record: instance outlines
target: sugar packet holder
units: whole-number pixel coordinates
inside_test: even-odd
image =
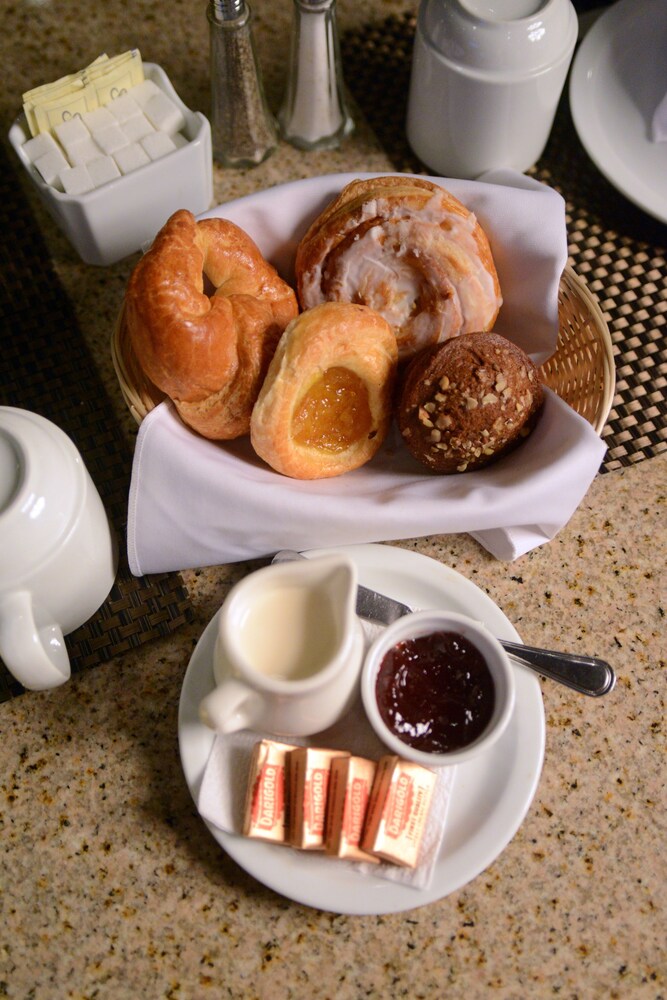
[[[186,141],[168,154],[82,194],[69,194],[50,185],[40,176],[23,147],[31,136],[24,116],[19,116],[9,130],[9,140],[44,205],[85,263],[106,267],[139,250],[152,239],[168,217],[179,208],[186,208],[198,215],[210,208],[213,197],[211,133],[209,122],[203,114],[189,110],[180,99],[163,69],[155,63],[143,62],[145,79],[151,81],[176,105],[185,123],[180,133]]]

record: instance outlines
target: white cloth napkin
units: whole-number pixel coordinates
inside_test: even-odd
[[[656,108],[653,115],[651,125],[651,137],[653,142],[660,142],[667,141],[667,92]]]
[[[601,462],[605,447],[588,423],[549,390],[539,424],[517,451],[485,470],[449,477],[426,476],[402,446],[397,430],[372,462],[351,474],[310,483],[282,477],[257,460],[247,439],[228,445],[212,445],[185,427],[169,402],[159,405],[142,423],[136,446],[130,497],[127,542],[130,568],[137,575],[233,562],[269,555],[282,548],[302,549],[470,531],[497,558],[511,560],[552,538],[576,510]]]
[[[127,541],[130,569],[137,575],[219,564],[267,556],[282,548],[302,549],[469,531],[497,558],[511,560],[554,537],[575,511],[598,470],[605,448],[589,424],[550,391],[537,428],[518,450],[487,469],[455,476],[432,476],[409,456],[395,427],[378,455],[367,466],[336,478],[311,482],[284,478],[257,459],[247,438],[228,443],[212,443],[185,428],[170,402],[161,403],[141,424],[135,450],[130,491]],[[486,182],[446,181],[447,186],[478,214],[491,238],[505,301],[495,330],[522,345],[539,362],[552,353],[557,339],[558,284],[568,255],[563,200],[556,192],[522,175],[504,171],[488,175]],[[224,214],[246,228],[271,260],[282,255],[283,274],[289,267],[283,243],[286,206],[304,198],[302,186],[284,185],[268,192],[272,226],[269,237],[257,218],[252,197],[224,206]],[[299,219],[295,230],[301,230],[314,212],[313,204]],[[318,178],[316,211],[321,208],[322,178]],[[348,181],[346,176],[334,178],[338,190]]]
[[[476,181],[431,177],[426,179],[442,184],[476,214],[490,240],[503,296],[503,304],[494,330],[515,342],[540,364],[555,350],[558,330],[558,297],[560,277],[567,262],[567,238],[564,200],[558,193],[532,178],[511,170],[499,169],[488,173]],[[262,252],[288,282],[293,283],[293,264],[298,241],[317,214],[353,179],[380,176],[371,172],[329,175],[281,185],[212,209],[201,217],[225,217],[236,223],[252,236]]]
[[[245,730],[233,734],[216,736],[204,771],[197,804],[200,816],[227,833],[241,835],[245,797],[252,747],[262,738],[278,739],[268,734]],[[418,866],[412,870],[393,865],[343,861],[323,855],[319,856],[321,863],[335,867],[342,864],[351,865],[358,871],[418,888],[426,888],[430,883],[446,829],[446,821],[457,767],[439,769],[428,820],[424,833]],[[359,696],[352,710],[338,724],[312,738],[286,738],[281,741],[296,744],[348,750],[355,755],[377,760],[388,752],[375,735],[368,722]],[[367,644],[382,627],[364,622]]]

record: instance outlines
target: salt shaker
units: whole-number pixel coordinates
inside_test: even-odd
[[[289,69],[285,98],[278,115],[282,136],[295,147],[306,150],[334,148],[353,130],[354,124],[346,105],[336,18],[336,0],[294,0]]]
[[[212,113],[211,118],[213,153],[215,159],[225,166],[241,168],[255,166],[262,162],[275,150],[278,140],[276,126],[266,102],[252,35],[251,10],[244,0],[210,0],[207,13],[209,24]]]
[[[546,144],[574,50],[578,28],[576,13],[570,0],[421,0],[415,37],[407,116],[407,137],[411,147],[423,163],[443,177],[474,178],[493,168],[511,168],[523,173],[537,161]]]

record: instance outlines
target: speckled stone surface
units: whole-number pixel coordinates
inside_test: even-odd
[[[194,622],[169,638],[82,674],[49,694],[27,694],[0,708],[0,995],[15,998],[262,998],[532,998],[662,998],[667,996],[664,652],[666,459],[655,459],[598,478],[569,524],[552,543],[511,564],[498,563],[467,536],[444,536],[398,542],[458,570],[494,598],[528,643],[586,651],[611,660],[619,678],[612,696],[595,702],[543,680],[547,736],[545,764],[536,796],[520,829],[506,849],[471,883],[439,902],[394,915],[351,917],[313,910],[280,897],[245,873],[220,849],[196,813],[181,771],[177,739],[178,698],[192,648],[233,582],[254,564],[184,573],[195,611]],[[113,54],[136,44],[146,59],[162,64],[188,106],[207,111],[207,32],[203,5],[189,2],[86,5],[19,1],[3,5],[1,114],[5,135],[26,89],[80,67],[103,51]],[[133,259],[107,269],[86,268],[35,201],[50,251],[128,435],[136,433],[118,390],[109,358],[108,339]],[[286,146],[254,172],[215,172],[217,202],[279,182],[337,170],[391,169],[391,163],[362,121],[338,152],[303,155]],[[290,7],[255,0],[257,38],[270,101],[276,107],[283,87]],[[405,3],[338,1],[342,28],[405,9]]]

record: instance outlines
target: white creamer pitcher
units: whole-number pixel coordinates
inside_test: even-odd
[[[577,39],[578,21],[571,0],[421,0],[415,36],[407,115],[407,137],[411,147],[424,164],[443,177],[476,178],[488,170],[507,168],[523,172],[537,161],[547,142]]]
[[[62,684],[70,675],[70,664],[63,637],[87,621],[105,600],[113,584],[117,568],[117,546],[103,504],[80,455],[70,438],[56,425],[34,412],[0,405],[0,656],[10,671],[28,690],[43,690]]]
[[[271,564],[249,575],[232,588],[220,611],[213,667],[217,686],[200,704],[201,719],[210,727],[224,734],[245,728],[283,736],[312,735],[333,725],[348,710],[356,694],[364,647],[363,630],[355,612],[357,581],[356,567],[347,556],[328,555],[289,563]]]

